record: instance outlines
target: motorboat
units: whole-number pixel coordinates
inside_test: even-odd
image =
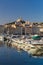
[[[3,44],[4,42],[4,35],[0,35],[0,44]]]
[[[0,35],[0,41],[3,41],[4,39],[4,35]]]

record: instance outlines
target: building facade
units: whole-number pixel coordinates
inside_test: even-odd
[[[22,35],[30,35],[28,34],[32,35],[37,34],[43,36],[43,24],[35,23],[30,23],[29,21],[25,21],[21,19],[19,19],[15,21],[15,23],[10,24],[6,25],[8,24],[4,25],[4,30],[6,34],[9,30],[9,34]]]

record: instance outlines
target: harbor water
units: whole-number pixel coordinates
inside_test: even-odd
[[[0,46],[0,65],[43,65],[43,58],[37,57],[37,58],[30,56],[27,52],[23,51],[19,51],[14,48],[6,46],[7,45],[4,45]]]

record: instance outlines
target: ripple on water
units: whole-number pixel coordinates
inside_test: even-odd
[[[1,46],[0,49],[0,65],[43,65],[43,58],[38,58],[40,57],[35,58],[31,56],[26,52],[25,51],[19,52],[14,48],[9,47],[5,46]]]

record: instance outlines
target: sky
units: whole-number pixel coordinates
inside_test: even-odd
[[[31,22],[43,22],[43,0],[0,0],[0,24],[3,24],[15,21],[16,20],[21,17],[23,20],[29,20]]]

